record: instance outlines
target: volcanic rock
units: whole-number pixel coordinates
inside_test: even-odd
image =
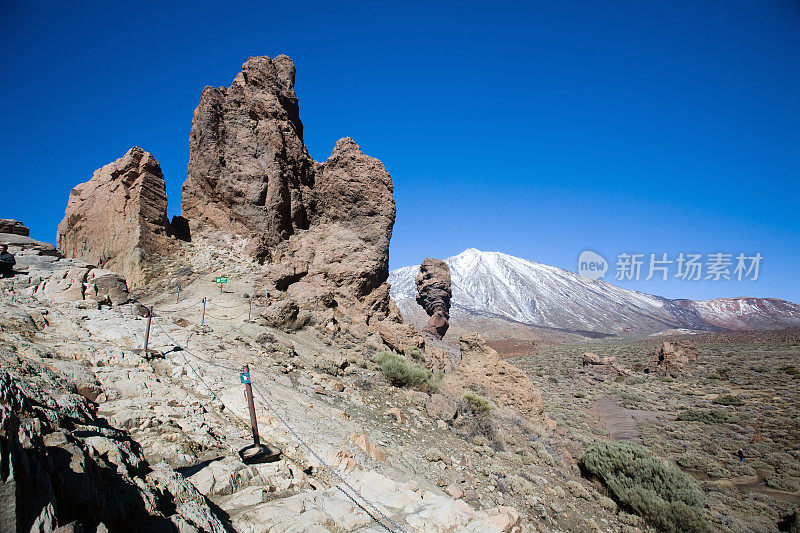
[[[308,228],[315,201],[311,195],[316,167],[304,146],[298,100],[294,90],[295,66],[289,57],[282,55],[275,58],[254,57],[247,60],[229,88],[206,87],[194,114],[190,136],[189,178],[183,185],[182,201],[184,217],[188,219],[193,233],[235,235],[247,240],[248,250],[259,259],[269,256],[269,248],[299,230]]]
[[[602,361],[599,355],[591,352],[585,352],[582,356],[582,362],[583,366],[597,365],[601,365]]]
[[[23,236],[29,236],[29,228],[25,227],[22,222],[16,220],[10,219],[0,219],[0,233],[20,235]]]
[[[137,524],[137,529],[153,531],[183,530],[222,533],[226,529],[214,515],[206,500],[182,477],[163,464],[151,466],[146,462],[138,445],[125,432],[109,427],[104,420],[97,417],[93,404],[69,390],[81,390],[65,376],[51,370],[43,364],[29,363],[25,372],[33,376],[24,381],[2,369],[0,373],[0,455],[4,469],[0,488],[4,497],[0,503],[0,531],[54,531],[61,526],[66,531],[82,531],[84,526],[101,525],[96,530],[130,530],[131,524]]]
[[[399,312],[390,310],[388,288],[388,247],[395,216],[392,179],[380,161],[365,155],[351,138],[340,139],[325,164],[314,162],[303,143],[303,126],[300,120],[298,100],[294,90],[295,68],[291,58],[281,55],[276,57],[250,57],[229,87],[205,87],[193,119],[190,142],[189,177],[183,187],[183,215],[189,222],[192,234],[220,246],[241,247],[254,259],[269,264],[268,275],[274,289],[284,291],[299,303],[312,305],[331,301],[344,308],[361,323],[390,317],[399,322]]]
[[[655,352],[654,352],[649,365],[646,371],[650,373],[655,373],[659,375],[666,376],[676,377],[689,371],[691,363],[697,362],[697,351],[692,343],[687,341],[670,341],[664,340]]]
[[[485,395],[502,408],[512,409],[519,416],[547,430],[552,430],[556,424],[544,413],[544,404],[540,393],[524,372],[501,358],[497,352],[486,345],[484,338],[477,334],[461,336],[461,361],[457,368],[446,374],[441,383],[441,389],[454,397],[461,396],[468,387],[474,387],[478,390],[485,391]]]
[[[441,394],[433,394],[427,400],[425,408],[427,413],[431,418],[449,421],[455,417],[457,410],[457,406],[455,402]]]
[[[166,215],[167,199],[164,178],[158,162],[151,154],[138,147],[133,147],[121,158],[95,171],[90,180],[75,187],[70,194],[65,216],[58,228],[57,245],[60,252],[67,257],[75,258],[123,274],[133,287],[141,285],[153,276],[153,266],[158,256],[169,254],[173,245],[168,236],[173,232]]]
[[[423,331],[432,335],[441,340],[449,327],[449,311],[452,294],[450,272],[448,265],[439,259],[425,258],[415,279],[417,291],[416,302],[423,307],[430,318]]]
[[[629,369],[624,368],[621,364],[617,362],[615,357],[611,356],[606,356],[601,359],[599,355],[591,352],[585,352],[582,356],[582,365],[585,367],[589,367],[602,368],[606,373],[616,375],[622,375],[626,376],[632,373]]]

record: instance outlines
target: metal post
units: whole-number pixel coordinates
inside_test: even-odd
[[[181,288],[180,283],[177,287],[177,298],[176,303],[179,303],[180,301],[180,290]]]
[[[248,319],[248,323],[251,319],[252,307],[252,297],[250,297],[249,300],[249,304]]]
[[[204,320],[206,304],[206,298],[204,297],[202,301],[203,305],[202,318],[201,322],[201,326],[205,325],[204,324]]]
[[[241,380],[245,385],[245,392],[247,399],[254,444],[255,448],[260,446],[260,440],[258,432],[252,388],[249,372],[249,365],[243,365],[242,370]]]
[[[145,359],[147,356],[149,339],[150,331],[153,306],[149,306],[146,327],[144,343],[144,353]]]

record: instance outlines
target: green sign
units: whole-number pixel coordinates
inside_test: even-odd
[[[250,377],[249,373],[241,373],[240,375],[240,379],[241,383],[245,384],[249,384],[250,382]]]
[[[217,283],[227,283],[227,277],[217,277],[215,281]]]

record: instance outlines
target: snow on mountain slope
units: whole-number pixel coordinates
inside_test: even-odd
[[[461,313],[490,317],[498,317],[527,324],[545,327],[613,333],[631,332],[652,333],[674,328],[705,329],[727,328],[732,329],[773,329],[800,324],[800,306],[783,301],[752,298],[727,299],[739,304],[717,300],[694,302],[687,300],[673,300],[621,288],[604,281],[589,279],[563,269],[522,259],[498,252],[485,252],[469,249],[456,256],[444,259],[451,269],[454,317]],[[419,265],[400,268],[390,273],[391,294],[404,314],[412,312],[415,305],[415,278]]]

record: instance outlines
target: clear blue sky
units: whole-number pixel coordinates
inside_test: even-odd
[[[383,160],[394,179],[398,213],[391,249],[391,268],[419,262],[425,255],[446,257],[470,247],[500,251],[574,270],[579,252],[590,247],[613,262],[618,252],[760,252],[764,257],[758,282],[628,282],[624,286],[671,297],[768,296],[800,301],[800,215],[800,4],[795,0],[709,1],[593,0],[509,4],[487,3],[329,3],[260,2],[234,7],[218,2],[4,2],[0,22],[0,181],[0,216],[23,219],[37,239],[53,241],[71,188],[136,144],[155,154],[167,179],[171,215],[180,211],[180,186],[186,178],[191,117],[204,85],[228,85],[248,56],[288,54],[295,60],[306,144],[317,161],[326,159],[338,138],[351,135],[367,153]]]

